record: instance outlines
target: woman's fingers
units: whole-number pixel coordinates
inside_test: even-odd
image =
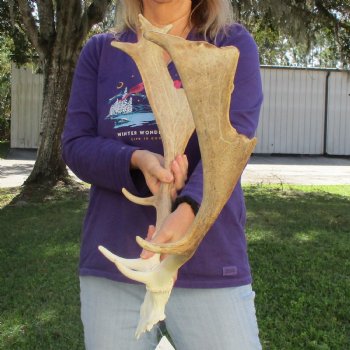
[[[183,172],[187,177],[188,167],[188,160],[186,155],[181,155],[183,156],[177,156],[179,164]]]
[[[156,230],[156,229],[154,225],[149,225],[147,234],[146,239],[147,241],[151,241],[154,234]],[[146,259],[151,258],[154,254],[154,253],[149,251],[143,250],[142,251],[140,257],[144,259]]]
[[[140,169],[144,175],[147,185],[152,193],[156,194],[158,191],[161,183],[174,183],[175,191],[175,196],[172,192],[172,197],[176,198],[176,192],[183,188],[187,179],[188,165],[187,155],[178,155],[171,164],[171,169],[164,168],[164,156],[145,150],[136,150],[133,154],[131,160],[131,167],[134,169]]]
[[[172,163],[171,168],[172,171],[174,175],[174,184],[177,191],[181,190],[184,186],[187,179],[188,165],[188,161],[186,155],[178,155]]]
[[[150,241],[152,238],[156,230],[155,226],[153,225],[149,225],[147,234],[146,239],[146,240]]]
[[[170,241],[171,237],[171,235],[167,230],[161,229],[158,232],[156,236],[154,236],[155,231],[155,227],[152,228],[153,227],[149,226],[148,232],[146,240],[152,241],[154,243],[165,243]],[[143,259],[147,259],[151,258],[154,254],[155,253],[143,249],[140,256]],[[151,236],[151,239],[149,239],[149,236]]]
[[[155,194],[158,192],[161,183],[169,183],[174,182],[174,189],[172,192],[172,198],[175,199],[177,194],[176,191],[181,190],[184,186],[187,179],[188,165],[188,161],[186,155],[178,155],[175,159],[171,164],[171,171],[164,168],[161,164],[158,158],[150,159],[150,163],[148,164],[147,171],[143,171],[145,175],[147,184],[152,193]]]
[[[181,203],[176,210],[167,216],[162,225],[152,237],[151,241],[155,243],[166,243],[175,242],[181,239],[185,235],[193,221],[195,217],[192,209],[190,205],[186,203]],[[141,254],[141,258],[150,258],[154,254],[148,251],[143,250]]]
[[[150,175],[154,177],[160,182],[167,183],[171,183],[174,179],[174,177],[170,171],[161,166],[159,162],[156,161],[158,160],[154,160],[153,164],[150,164],[148,171],[149,171]]]
[[[145,151],[144,156],[141,162],[138,162],[141,164],[140,169],[143,173],[148,187],[153,194],[156,194],[158,191],[161,183],[172,183],[174,180],[174,176],[171,171],[164,168],[162,164],[163,164],[163,157],[160,155],[151,152]]]

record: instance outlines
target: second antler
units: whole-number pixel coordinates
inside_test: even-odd
[[[184,255],[190,258],[224,207],[241,175],[256,144],[256,138],[250,139],[236,131],[231,125],[229,117],[229,110],[234,77],[239,56],[238,48],[232,47],[219,48],[205,42],[193,42],[177,37],[154,32],[147,32],[145,35],[147,39],[156,43],[168,51],[176,66],[186,93],[192,112],[198,137],[203,167],[204,186],[202,203],[194,221],[185,236],[179,242],[164,244],[154,244],[137,237],[137,241],[143,248],[154,252],[161,253]]]

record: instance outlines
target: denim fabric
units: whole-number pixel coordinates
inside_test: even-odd
[[[254,300],[255,294],[252,290],[251,284],[239,287],[212,289],[197,289],[177,288],[173,290],[166,308],[166,327],[171,336],[177,350],[210,350],[214,349],[227,350],[256,350],[261,349],[255,312]],[[84,327],[85,346],[87,350],[154,350],[157,344],[157,327],[142,335],[138,341],[134,335],[139,317],[139,312],[145,293],[144,286],[123,283],[97,277],[84,276],[80,277],[81,295],[81,314]]]

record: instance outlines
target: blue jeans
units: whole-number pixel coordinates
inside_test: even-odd
[[[261,349],[255,312],[254,299],[255,294],[250,285],[238,287],[213,289],[194,289],[174,288],[166,308],[166,327],[171,336],[177,350],[210,350],[214,349],[227,350],[254,350]],[[134,335],[139,317],[139,312],[145,293],[145,286],[122,283],[96,277],[85,276],[80,278],[81,294],[81,314],[84,327],[85,346],[87,350],[154,350],[157,345],[157,327],[144,334],[137,341]]]

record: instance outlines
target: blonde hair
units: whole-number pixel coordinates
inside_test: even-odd
[[[224,30],[227,25],[234,22],[232,5],[230,0],[192,0],[192,8],[190,20],[196,32],[203,35],[206,38],[214,39],[221,30]],[[135,32],[136,32],[138,25],[138,14],[143,13],[143,9],[142,0],[119,0],[117,5],[116,14],[116,27],[115,29],[118,33],[129,28]]]

